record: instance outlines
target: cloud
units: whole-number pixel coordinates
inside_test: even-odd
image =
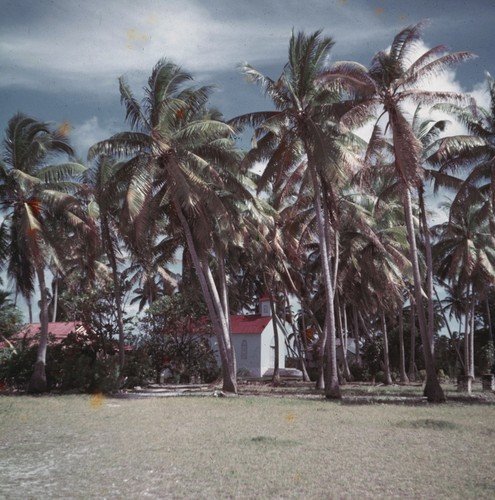
[[[106,124],[101,124],[98,117],[94,116],[79,124],[73,125],[69,137],[78,157],[84,160],[86,159],[88,150],[91,146],[100,141],[108,138],[119,131],[118,125],[105,123]]]
[[[247,6],[216,0],[210,2],[169,0],[162,2],[149,0],[137,2],[126,0],[117,2],[89,0],[85,2],[67,2],[53,0],[43,12],[39,9],[29,17],[29,10],[23,12],[22,19],[12,18],[3,22],[0,44],[0,87],[13,86],[54,91],[70,89],[92,91],[101,93],[115,90],[115,77],[125,73],[148,72],[160,57],[168,56],[188,70],[196,73],[207,74],[214,71],[235,70],[236,65],[245,60],[257,65],[280,60],[282,65],[286,58],[287,44],[296,14],[300,12],[305,25],[295,28],[312,30],[321,23],[319,12],[335,16],[331,34],[335,39],[340,52],[371,43],[393,29],[383,25],[377,20],[370,21],[364,9],[344,9],[332,4],[315,1],[308,10],[296,2],[267,4],[263,2],[253,2]]]

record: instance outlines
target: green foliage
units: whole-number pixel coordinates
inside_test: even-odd
[[[366,367],[372,377],[376,377],[381,370],[382,367],[383,349],[382,339],[375,339],[373,340],[365,340],[363,347],[363,352],[362,356]]]
[[[142,323],[143,329],[145,333],[140,342],[140,347],[146,351],[153,367],[157,381],[163,368],[168,367],[172,372],[176,381],[188,382],[193,378],[198,378],[205,382],[210,382],[217,378],[219,372],[214,354],[209,344],[208,339],[212,332],[210,323],[206,318],[206,310],[204,304],[191,302],[179,293],[173,296],[164,297],[151,305]]]
[[[96,335],[84,335],[72,333],[59,344],[50,343],[47,350],[46,369],[47,382],[49,390],[59,390],[64,391],[77,390],[83,392],[109,392],[117,389],[118,369],[118,360],[116,355],[112,353],[113,346],[107,345],[105,349]],[[31,377],[37,353],[37,345],[18,346],[15,353],[0,364],[0,380],[12,388],[25,389]]]
[[[117,311],[113,286],[112,282],[97,282],[93,288],[80,291],[76,294],[69,292],[62,293],[59,300],[65,316],[61,319],[69,321],[80,321],[85,325],[90,327],[99,339],[98,341],[103,345],[110,343],[118,338]],[[121,285],[123,291],[128,291],[130,287],[129,282],[123,281]],[[130,319],[123,318],[130,330]]]
[[[493,342],[489,341],[480,349],[481,353],[479,359],[478,366],[480,373],[488,373],[494,364],[495,362],[495,347]]]
[[[0,381],[15,389],[25,389],[31,377],[33,371],[33,367],[36,360],[37,346],[33,346],[24,349],[20,349],[13,353],[7,358],[0,363]],[[47,381],[49,378],[49,374],[47,370]]]

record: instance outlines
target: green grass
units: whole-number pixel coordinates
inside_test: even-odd
[[[128,399],[91,398],[87,396],[0,397],[0,498],[298,498],[495,498],[495,406],[449,404],[434,406],[393,406],[387,405],[349,406],[317,400],[259,397],[220,398],[200,397]]]

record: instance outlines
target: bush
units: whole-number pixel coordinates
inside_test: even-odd
[[[27,386],[33,372],[33,368],[36,360],[37,350],[37,346],[33,346],[17,350],[16,352],[11,354],[10,357],[3,360],[0,365],[0,381],[15,389],[24,390]],[[47,381],[50,377],[47,371]]]
[[[118,359],[116,355],[108,355],[84,337],[71,334],[62,343],[55,345],[49,344],[47,351],[46,372],[48,390],[56,389],[61,391],[78,390],[84,392],[109,392],[118,388]],[[3,361],[0,366],[0,379],[9,386],[22,390],[26,388],[32,375],[38,349],[37,344],[18,349],[17,353],[12,354],[10,358]]]
[[[354,363],[355,364],[351,364],[350,363],[349,368],[354,381],[367,381],[371,380],[371,378],[368,370],[364,365],[360,366]]]

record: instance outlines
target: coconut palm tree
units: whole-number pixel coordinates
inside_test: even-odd
[[[292,34],[289,45],[288,61],[277,81],[264,75],[248,64],[243,65],[242,70],[249,80],[259,85],[276,107],[273,111],[251,113],[234,118],[230,123],[240,129],[252,125],[255,129],[255,147],[247,156],[247,160],[269,160],[260,180],[259,189],[271,179],[279,177],[299,163],[303,156],[307,166],[307,175],[312,190],[313,206],[317,222],[325,296],[326,316],[325,327],[328,365],[325,388],[327,398],[341,398],[338,378],[335,345],[334,279],[330,259],[335,260],[337,255],[335,245],[337,233],[331,231],[337,216],[335,200],[338,186],[348,159],[342,147],[335,125],[337,111],[342,112],[338,93],[324,90],[315,82],[327,67],[328,56],[334,42],[317,31],[307,37],[304,33]]]
[[[485,109],[473,103],[464,107],[450,103],[439,104],[433,107],[452,116],[466,128],[468,134],[447,137],[442,140],[435,156],[431,157],[440,168],[440,173],[450,173],[467,172],[454,204],[458,203],[462,204],[467,197],[477,196],[477,200],[483,199],[491,213],[495,213],[495,82],[489,73],[486,73],[487,88],[490,98],[490,109]],[[473,191],[475,186],[477,193]]]
[[[48,305],[45,268],[51,258],[58,260],[55,251],[60,234],[53,230],[55,226],[66,225],[72,228],[73,233],[84,229],[84,218],[77,199],[69,193],[76,190],[77,185],[73,180],[75,175],[80,176],[86,168],[74,162],[52,165],[47,162],[63,155],[72,156],[72,151],[65,136],[61,132],[54,130],[46,123],[40,122],[19,113],[11,118],[7,127],[3,159],[0,163],[0,205],[5,217],[4,222],[8,231],[7,273],[16,285],[16,290],[29,299],[33,293],[35,277],[37,278],[40,294],[40,312],[41,332],[34,372],[29,384],[28,392],[43,392],[47,390],[45,367],[48,336]]]
[[[432,77],[448,69],[453,65],[472,58],[472,54],[468,52],[447,53],[444,46],[434,47],[415,59],[417,44],[421,39],[424,23],[418,23],[403,30],[395,36],[389,50],[379,52],[374,56],[368,69],[357,63],[343,63],[337,64],[323,75],[321,81],[330,86],[344,87],[350,94],[358,94],[363,100],[342,118],[342,125],[350,128],[361,125],[371,115],[381,112],[386,114],[392,138],[395,166],[402,185],[404,209],[409,238],[411,260],[414,279],[414,290],[427,374],[427,379],[424,392],[430,401],[444,401],[445,398],[437,377],[425,313],[422,283],[413,221],[412,192],[421,184],[423,175],[421,162],[422,146],[406,117],[403,105],[408,102],[419,104],[431,104],[441,102],[462,102],[466,98],[458,93],[427,90],[421,87]]]
[[[227,320],[209,262],[214,243],[215,228],[219,225],[226,230],[233,229],[229,213],[221,198],[220,193],[229,192],[240,198],[250,196],[238,181],[234,167],[240,159],[240,154],[234,147],[234,130],[223,122],[214,118],[207,112],[206,106],[213,87],[205,86],[197,88],[186,85],[192,78],[190,74],[166,59],[162,59],[155,66],[149,79],[142,102],[137,101],[123,77],[119,79],[121,96],[132,131],[120,133],[93,146],[89,153],[90,158],[103,154],[124,157],[131,179],[126,199],[126,207],[131,221],[153,219],[156,215],[151,208],[158,206],[168,206],[169,215],[180,227],[194,266],[218,341],[223,368],[224,390],[232,392],[237,391],[233,349]]]
[[[465,205],[462,213],[457,206],[451,210],[449,221],[435,227],[436,242],[433,248],[437,263],[437,273],[440,279],[449,281],[452,288],[464,296],[465,339],[465,357],[464,362],[466,375],[474,378],[474,331],[475,309],[477,301],[484,301],[490,287],[495,284],[495,237],[491,232],[482,204],[474,204]]]

